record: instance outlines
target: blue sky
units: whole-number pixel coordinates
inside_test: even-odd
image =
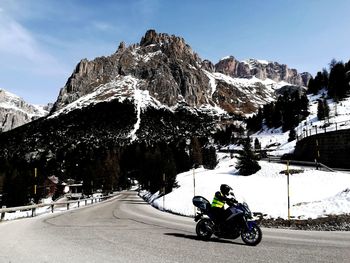
[[[350,9],[350,1],[346,0],[269,0],[127,0],[0,0],[0,87],[18,95],[30,103],[43,104],[55,101],[59,92],[79,61],[84,58],[92,59],[99,56],[108,56],[116,50],[120,42],[124,41],[128,44],[138,43],[147,30],[152,28],[159,32],[182,36],[186,41],[201,58],[217,63],[220,58],[231,55],[240,60],[251,58],[270,60],[285,64],[292,68],[296,68],[299,72],[307,71],[314,75],[318,71],[327,66],[332,58],[346,62],[350,59],[350,17],[348,13]]]

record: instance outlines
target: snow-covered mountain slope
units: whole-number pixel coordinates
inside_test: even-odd
[[[149,91],[145,90],[141,90],[138,88],[142,85],[143,81],[136,78],[132,76],[128,75],[129,76],[120,76],[116,77],[113,81],[103,84],[99,86],[92,92],[83,96],[69,104],[65,107],[55,112],[48,117],[53,118],[76,109],[81,109],[85,107],[94,105],[101,102],[108,102],[113,100],[117,100],[122,102],[126,99],[133,100],[135,99],[136,107],[141,108],[146,108],[147,106],[151,106],[161,108],[163,105],[158,101],[154,98],[149,95]]]
[[[220,107],[228,112],[233,112],[240,115],[246,116],[254,112],[258,108],[266,104],[276,100],[277,96],[284,93],[282,92],[288,87],[292,87],[303,92],[306,90],[301,86],[292,85],[284,81],[277,82],[271,79],[267,78],[263,80],[254,76],[250,78],[236,78],[217,72],[211,72],[204,70],[205,73],[209,79],[211,90],[212,98],[214,101],[218,101]]]
[[[10,130],[27,123],[39,118],[47,115],[50,110],[46,107],[29,104],[19,97],[7,91],[0,89],[0,131],[4,132]]]

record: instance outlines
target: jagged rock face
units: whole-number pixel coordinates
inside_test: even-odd
[[[309,82],[312,77],[312,76],[311,74],[307,72],[303,72],[302,74],[301,72],[301,75],[303,82],[305,85],[305,87],[307,87]]]
[[[238,61],[232,56],[229,57],[221,60],[215,66],[216,71],[230,76],[236,78],[249,78],[254,76],[262,80],[269,78],[277,82],[283,81],[287,82],[291,84],[302,86],[307,86],[308,80],[307,75],[304,75],[298,74],[297,70],[288,68],[287,65],[281,64],[274,62],[261,61],[252,59],[245,61]]]
[[[203,69],[209,72],[215,72],[215,66],[212,62],[208,60],[204,60],[201,65],[202,69]]]
[[[178,102],[183,100],[192,106],[197,106],[208,102],[209,81],[205,74],[200,69],[201,65],[201,61],[197,54],[188,46],[182,38],[165,34],[158,34],[153,30],[148,31],[139,44],[126,47],[124,43],[121,43],[116,53],[108,57],[101,57],[91,61],[85,59],[80,62],[66,84],[61,90],[57,101],[54,106],[53,111],[58,110],[84,95],[91,93],[99,86],[109,82],[121,76],[126,76],[130,75],[142,81],[138,88],[142,90],[148,90],[152,96],[165,105],[172,106]]]
[[[0,120],[1,126],[0,131],[3,132],[10,130],[29,122],[33,120],[27,115],[27,114],[20,111],[16,111],[9,109],[4,108],[0,108]]]
[[[4,90],[0,89],[0,132],[4,132],[15,128],[27,123],[44,116],[48,114],[48,111],[42,108],[28,104],[22,99],[15,95],[8,92]]]

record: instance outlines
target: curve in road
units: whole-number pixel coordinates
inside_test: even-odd
[[[348,262],[350,255],[350,232],[323,232],[269,229],[263,228],[263,240],[257,247],[246,246],[240,239],[234,240],[222,240],[214,238],[206,242],[197,239],[195,232],[195,223],[192,218],[178,216],[162,212],[150,206],[139,197],[136,192],[127,191],[110,200],[90,206],[66,212],[0,223],[0,262],[126,262],[244,262]]]

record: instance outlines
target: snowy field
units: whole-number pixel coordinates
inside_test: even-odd
[[[261,212],[269,218],[288,218],[287,185],[287,176],[279,172],[286,170],[286,165],[265,162],[263,161],[259,162],[262,169],[255,174],[250,176],[240,176],[235,168],[237,159],[235,158],[231,159],[228,155],[220,154],[220,160],[219,164],[215,170],[208,170],[201,168],[183,173],[177,176],[177,180],[179,187],[164,197],[158,198],[157,193],[152,197],[154,206],[163,210],[163,202],[165,210],[184,215],[193,216],[195,211],[192,201],[194,195],[202,195],[211,202],[215,192],[219,190],[220,184],[225,183],[232,187],[238,201],[246,201],[253,212]],[[332,214],[338,215],[339,214],[350,213],[350,174],[338,172],[332,172],[318,171],[311,168],[304,168],[302,173],[290,175],[290,189],[291,217],[298,219],[317,218]],[[292,166],[289,169],[301,169]],[[194,177],[196,187],[194,188]]]

